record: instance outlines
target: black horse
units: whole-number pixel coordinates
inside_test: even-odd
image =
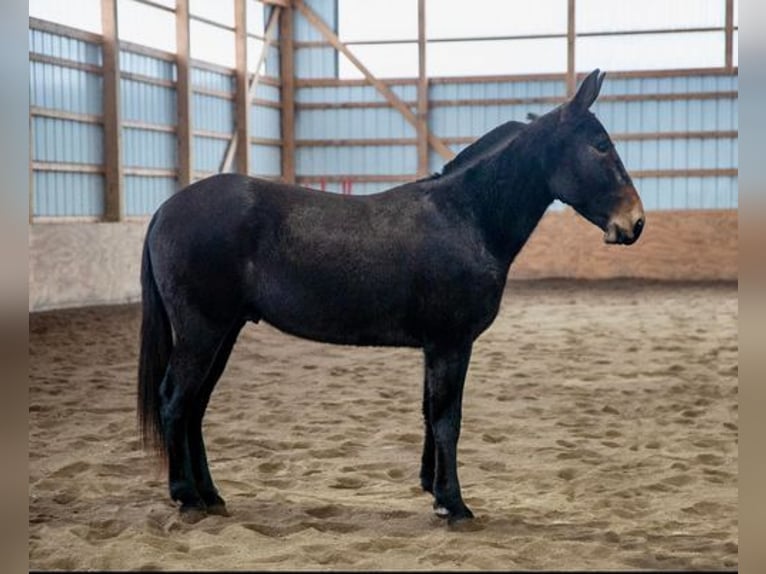
[[[144,245],[142,267],[143,312],[138,383],[138,413],[145,445],[152,445],[168,463],[170,496],[188,518],[227,512],[209,472],[201,426],[210,395],[224,369],[241,328],[248,321],[264,321],[289,334],[329,343],[365,346],[404,346],[424,349],[425,373],[422,408],[426,427],[420,474],[422,489],[433,494],[435,510],[452,521],[473,516],[462,499],[457,472],[457,445],[460,432],[463,387],[473,342],[496,318],[510,265],[554,198],[565,202],[604,231],[606,243],[630,244],[637,240],[645,223],[641,201],[605,129],[589,109],[600,91],[603,75],[597,70],[589,75],[571,100],[528,124],[509,122],[490,132],[456,157],[440,174],[365,197],[347,197],[233,174],[217,175],[197,182],[165,201],[151,220]]]

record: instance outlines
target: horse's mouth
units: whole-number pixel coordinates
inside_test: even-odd
[[[607,226],[604,235],[604,243],[611,244],[630,245],[636,242],[642,233],[645,224],[645,220],[642,215],[635,222],[629,230],[619,225],[614,222],[610,222]]]

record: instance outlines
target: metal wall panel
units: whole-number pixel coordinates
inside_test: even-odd
[[[132,52],[125,50],[120,50],[120,69],[122,72],[138,74],[162,80],[172,81],[176,81],[176,67],[174,62]]]
[[[416,138],[415,128],[407,122],[399,111],[389,108],[348,108],[350,109],[299,110],[296,114],[296,139],[379,138]]]
[[[280,88],[272,85],[259,82],[256,87],[255,96],[257,99],[261,99],[276,102],[281,102],[281,97]]]
[[[407,181],[397,182],[356,182],[351,179],[351,194],[355,196],[369,195],[381,192],[398,186],[408,182]],[[342,183],[329,182],[325,184],[324,191],[334,193],[342,193]],[[313,183],[309,184],[302,184],[307,187],[315,189],[321,189],[321,183]]]
[[[100,125],[46,117],[35,117],[33,121],[34,134],[32,159],[36,161],[59,163],[92,164],[99,165],[103,163],[103,129]]]
[[[382,175],[415,174],[417,170],[417,161],[416,146],[398,145],[389,146],[345,146],[323,147],[307,146],[298,148],[296,156],[296,170],[302,176],[332,174],[365,175]]]
[[[101,75],[76,69],[58,66],[46,63],[30,61],[30,106],[47,108],[85,114],[101,114],[103,109],[102,94],[102,80]]]
[[[120,78],[121,98],[121,109],[123,121],[132,121],[163,125],[175,125],[177,120],[176,101],[175,89],[124,78]]]
[[[172,133],[149,130],[129,128],[123,128],[122,135],[123,165],[128,167],[162,168],[175,169],[177,165],[177,151],[176,136]]]
[[[191,81],[192,87],[225,92],[230,94],[234,91],[236,82],[234,76],[221,73],[209,70],[192,67],[190,71]]]
[[[337,30],[337,0],[304,0],[306,5],[328,24],[331,29]],[[321,41],[325,39],[322,36],[303,16],[298,10],[294,10],[294,37],[296,41]]]
[[[102,66],[102,54],[100,45],[35,29],[29,29],[29,52],[46,55],[78,62]]]
[[[193,139],[193,150],[194,170],[201,172],[217,172],[226,152],[227,144],[227,140],[196,136]]]
[[[450,83],[431,84],[429,88],[429,97],[432,101],[462,99],[520,98],[562,96],[566,95],[566,85],[564,81],[509,81],[504,82],[487,82],[458,84]]]
[[[193,129],[229,134],[233,133],[234,127],[234,103],[230,100],[204,94],[196,93],[192,95],[192,121]]]
[[[281,176],[281,147],[268,145],[251,144],[251,174],[259,176],[276,177]]]
[[[263,138],[277,139],[281,139],[281,113],[280,109],[264,106],[256,105],[251,107],[249,132],[251,136]]]
[[[294,50],[294,63],[296,76],[303,79],[308,78],[332,78],[337,77],[337,58],[335,49],[331,47],[299,47]]]
[[[429,113],[429,127],[437,135],[441,137],[478,137],[507,121],[512,120],[526,122],[527,113],[543,114],[553,107],[549,104],[530,103],[514,105],[446,106],[432,107]]]
[[[34,194],[34,216],[42,217],[65,216],[89,216],[100,217],[104,215],[104,177],[100,174],[45,171],[35,171],[33,184]]]
[[[127,216],[141,216],[150,215],[169,197],[175,192],[177,183],[175,178],[163,177],[147,177],[127,175],[124,179],[125,193],[125,210]]]
[[[337,77],[337,63],[339,56],[332,47],[325,48],[297,48],[294,53],[296,77],[305,78]],[[306,4],[332,29],[337,31],[337,0],[306,0]],[[303,16],[298,10],[294,10],[294,40],[300,42],[307,41],[324,41],[324,37]]]
[[[296,89],[295,99],[296,103],[329,103],[333,104],[347,102],[374,102],[383,103],[387,101],[374,86],[351,86],[305,87]],[[417,87],[413,85],[393,85],[389,88],[402,100],[412,102],[417,101]]]
[[[738,182],[736,177],[718,177],[636,178],[634,181],[646,210],[721,209],[738,209]]]

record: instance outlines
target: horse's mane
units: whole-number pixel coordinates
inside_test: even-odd
[[[487,157],[500,150],[513,140],[527,124],[516,121],[508,121],[490,131],[471,144],[459,153],[443,167],[442,171],[432,175],[429,179],[437,178],[444,175],[448,175],[472,165],[478,161]]]

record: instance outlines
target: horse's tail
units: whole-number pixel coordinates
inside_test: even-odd
[[[168,315],[158,289],[153,270],[149,247],[149,234],[152,228],[151,223],[144,244],[142,257],[141,274],[142,298],[142,322],[140,334],[140,353],[138,375],[138,392],[137,405],[138,419],[143,447],[155,451],[164,462],[166,459],[166,442],[162,430],[161,415],[160,386],[166,371],[173,344],[171,327]]]

